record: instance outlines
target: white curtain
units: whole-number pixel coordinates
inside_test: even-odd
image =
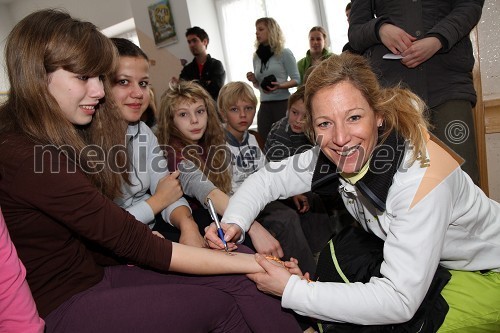
[[[285,35],[286,41],[285,45],[292,51],[297,60],[301,59],[309,48],[309,42],[308,38],[309,30],[314,26],[322,25],[317,0],[265,0],[268,16],[272,17],[276,19]]]
[[[255,38],[255,19],[266,16],[264,7],[263,0],[215,0],[216,7],[218,15],[219,26],[222,36],[222,43],[225,54],[226,64],[227,82],[236,81],[243,81],[248,83],[246,77],[246,73],[253,70],[252,61],[252,57],[255,50],[254,46]]]
[[[221,32],[223,36],[223,44],[227,66],[227,81],[246,81],[246,72],[253,71],[252,62],[252,57],[255,50],[255,21],[261,17],[273,17],[278,23],[284,33],[286,41],[285,46],[292,51],[297,60],[301,59],[309,48],[308,39],[308,32],[313,26],[321,25],[318,0],[215,0]]]
[[[249,83],[246,78],[246,73],[253,70],[252,59],[255,49],[255,21],[261,17],[272,17],[277,21],[285,35],[285,46],[292,51],[297,61],[304,57],[309,47],[308,35],[311,28],[318,25],[322,26],[327,30],[330,41],[330,50],[335,53],[340,53],[343,46],[347,41],[347,21],[345,15],[345,7],[349,0],[214,0],[216,7],[225,56],[227,77],[225,82],[238,81]],[[251,129],[256,126],[256,116]],[[325,13],[321,15],[320,8],[324,9]],[[322,17],[327,21],[324,23]]]
[[[345,8],[347,4],[351,0],[322,0],[325,11],[325,15],[327,23],[325,27],[329,33],[329,36],[331,41],[331,50],[333,53],[340,54],[344,45],[348,42],[348,38],[347,34],[348,30],[348,24],[347,19],[345,15]]]

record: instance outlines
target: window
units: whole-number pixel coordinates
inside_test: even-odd
[[[320,10],[316,0],[215,0],[222,37],[226,63],[227,82],[238,81],[249,82],[246,77],[247,72],[253,72],[252,58],[255,51],[255,21],[261,17],[273,17],[279,24],[285,36],[285,46],[291,50],[297,61],[303,57],[308,49],[308,33],[313,26],[321,25]],[[255,117],[251,129],[256,128],[257,115]],[[260,95],[256,89],[256,95],[259,99]]]
[[[226,63],[227,82],[236,81],[248,82],[246,78],[246,73],[253,70],[252,58],[255,51],[255,21],[261,17],[273,17],[279,24],[285,36],[285,46],[291,50],[297,60],[303,58],[309,48],[308,35],[311,28],[318,25],[322,26],[327,30],[330,41],[330,50],[335,53],[340,53],[347,40],[347,21],[345,15],[345,7],[350,0],[214,0],[216,7]],[[255,119],[251,128],[255,128],[257,116]],[[260,93],[255,91],[258,98]]]
[[[323,3],[326,15],[325,14],[327,23],[325,27],[329,33],[330,40],[332,41],[331,46],[331,50],[333,53],[340,54],[344,45],[348,42],[348,24],[347,19],[345,15],[345,8],[349,0],[337,0],[333,1],[329,0],[323,0]]]

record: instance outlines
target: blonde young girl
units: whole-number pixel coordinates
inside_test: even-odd
[[[170,168],[177,169],[177,165],[183,160],[187,160],[203,171],[204,175],[226,194],[231,188],[231,182],[229,162],[226,155],[224,134],[222,126],[218,118],[214,102],[202,87],[193,81],[184,81],[172,85],[166,90],[161,99],[157,134],[159,143],[172,149],[174,154],[167,154]]]
[[[208,93],[199,85],[191,81],[182,81],[178,83],[172,83],[161,98],[157,132],[160,145],[165,149],[170,170],[180,170],[184,177],[183,186],[194,182],[193,178],[185,179],[188,175],[192,176],[194,170],[197,177],[196,182],[202,185],[213,184],[209,189],[205,186],[197,191],[196,195],[201,201],[191,197],[187,197],[201,233],[211,222],[209,214],[203,207],[208,193],[216,187],[223,193],[227,193],[231,187],[231,180],[224,142],[223,129],[217,117],[214,102]]]
[[[158,122],[158,137],[160,145],[166,150],[168,158],[170,171],[178,169],[182,172],[179,177],[184,191],[187,195],[196,220],[201,232],[212,222],[208,213],[203,207],[207,198],[212,199],[218,214],[223,214],[228,203],[228,193],[232,191],[231,176],[231,155],[226,146],[224,131],[216,112],[215,104],[206,91],[196,83],[189,81],[181,81],[170,86],[161,98]],[[254,247],[258,252],[281,257],[283,253],[278,241],[263,227],[258,222],[254,222],[248,232],[252,243],[248,240],[245,244]],[[233,242],[229,244],[231,250],[237,248]]]

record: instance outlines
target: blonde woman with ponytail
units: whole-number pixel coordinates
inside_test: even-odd
[[[231,199],[222,221],[242,226],[251,221],[266,202],[308,191],[326,193],[338,191],[346,207],[357,222],[357,227],[341,231],[320,254],[316,275],[319,281],[311,282],[295,262],[285,263],[289,270],[271,266],[260,255],[257,260],[267,272],[249,275],[261,290],[282,297],[282,306],[303,315],[318,319],[323,332],[340,331],[339,322],[361,325],[386,325],[391,330],[419,331],[423,332],[472,331],[479,329],[490,332],[499,332],[500,293],[500,205],[486,196],[460,167],[460,160],[428,132],[424,103],[415,94],[399,87],[381,88],[366,59],[348,52],[325,60],[313,70],[306,84],[305,97],[307,113],[306,124],[317,147],[278,163],[271,163],[264,169],[251,176]],[[227,235],[237,228],[228,228]]]

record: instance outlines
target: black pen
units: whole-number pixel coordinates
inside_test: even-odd
[[[224,245],[225,251],[228,252],[228,248],[227,243],[224,238],[224,233],[221,227],[221,225],[217,214],[213,204],[210,198],[207,198],[207,203],[209,212],[216,225],[219,238],[221,239]]]

